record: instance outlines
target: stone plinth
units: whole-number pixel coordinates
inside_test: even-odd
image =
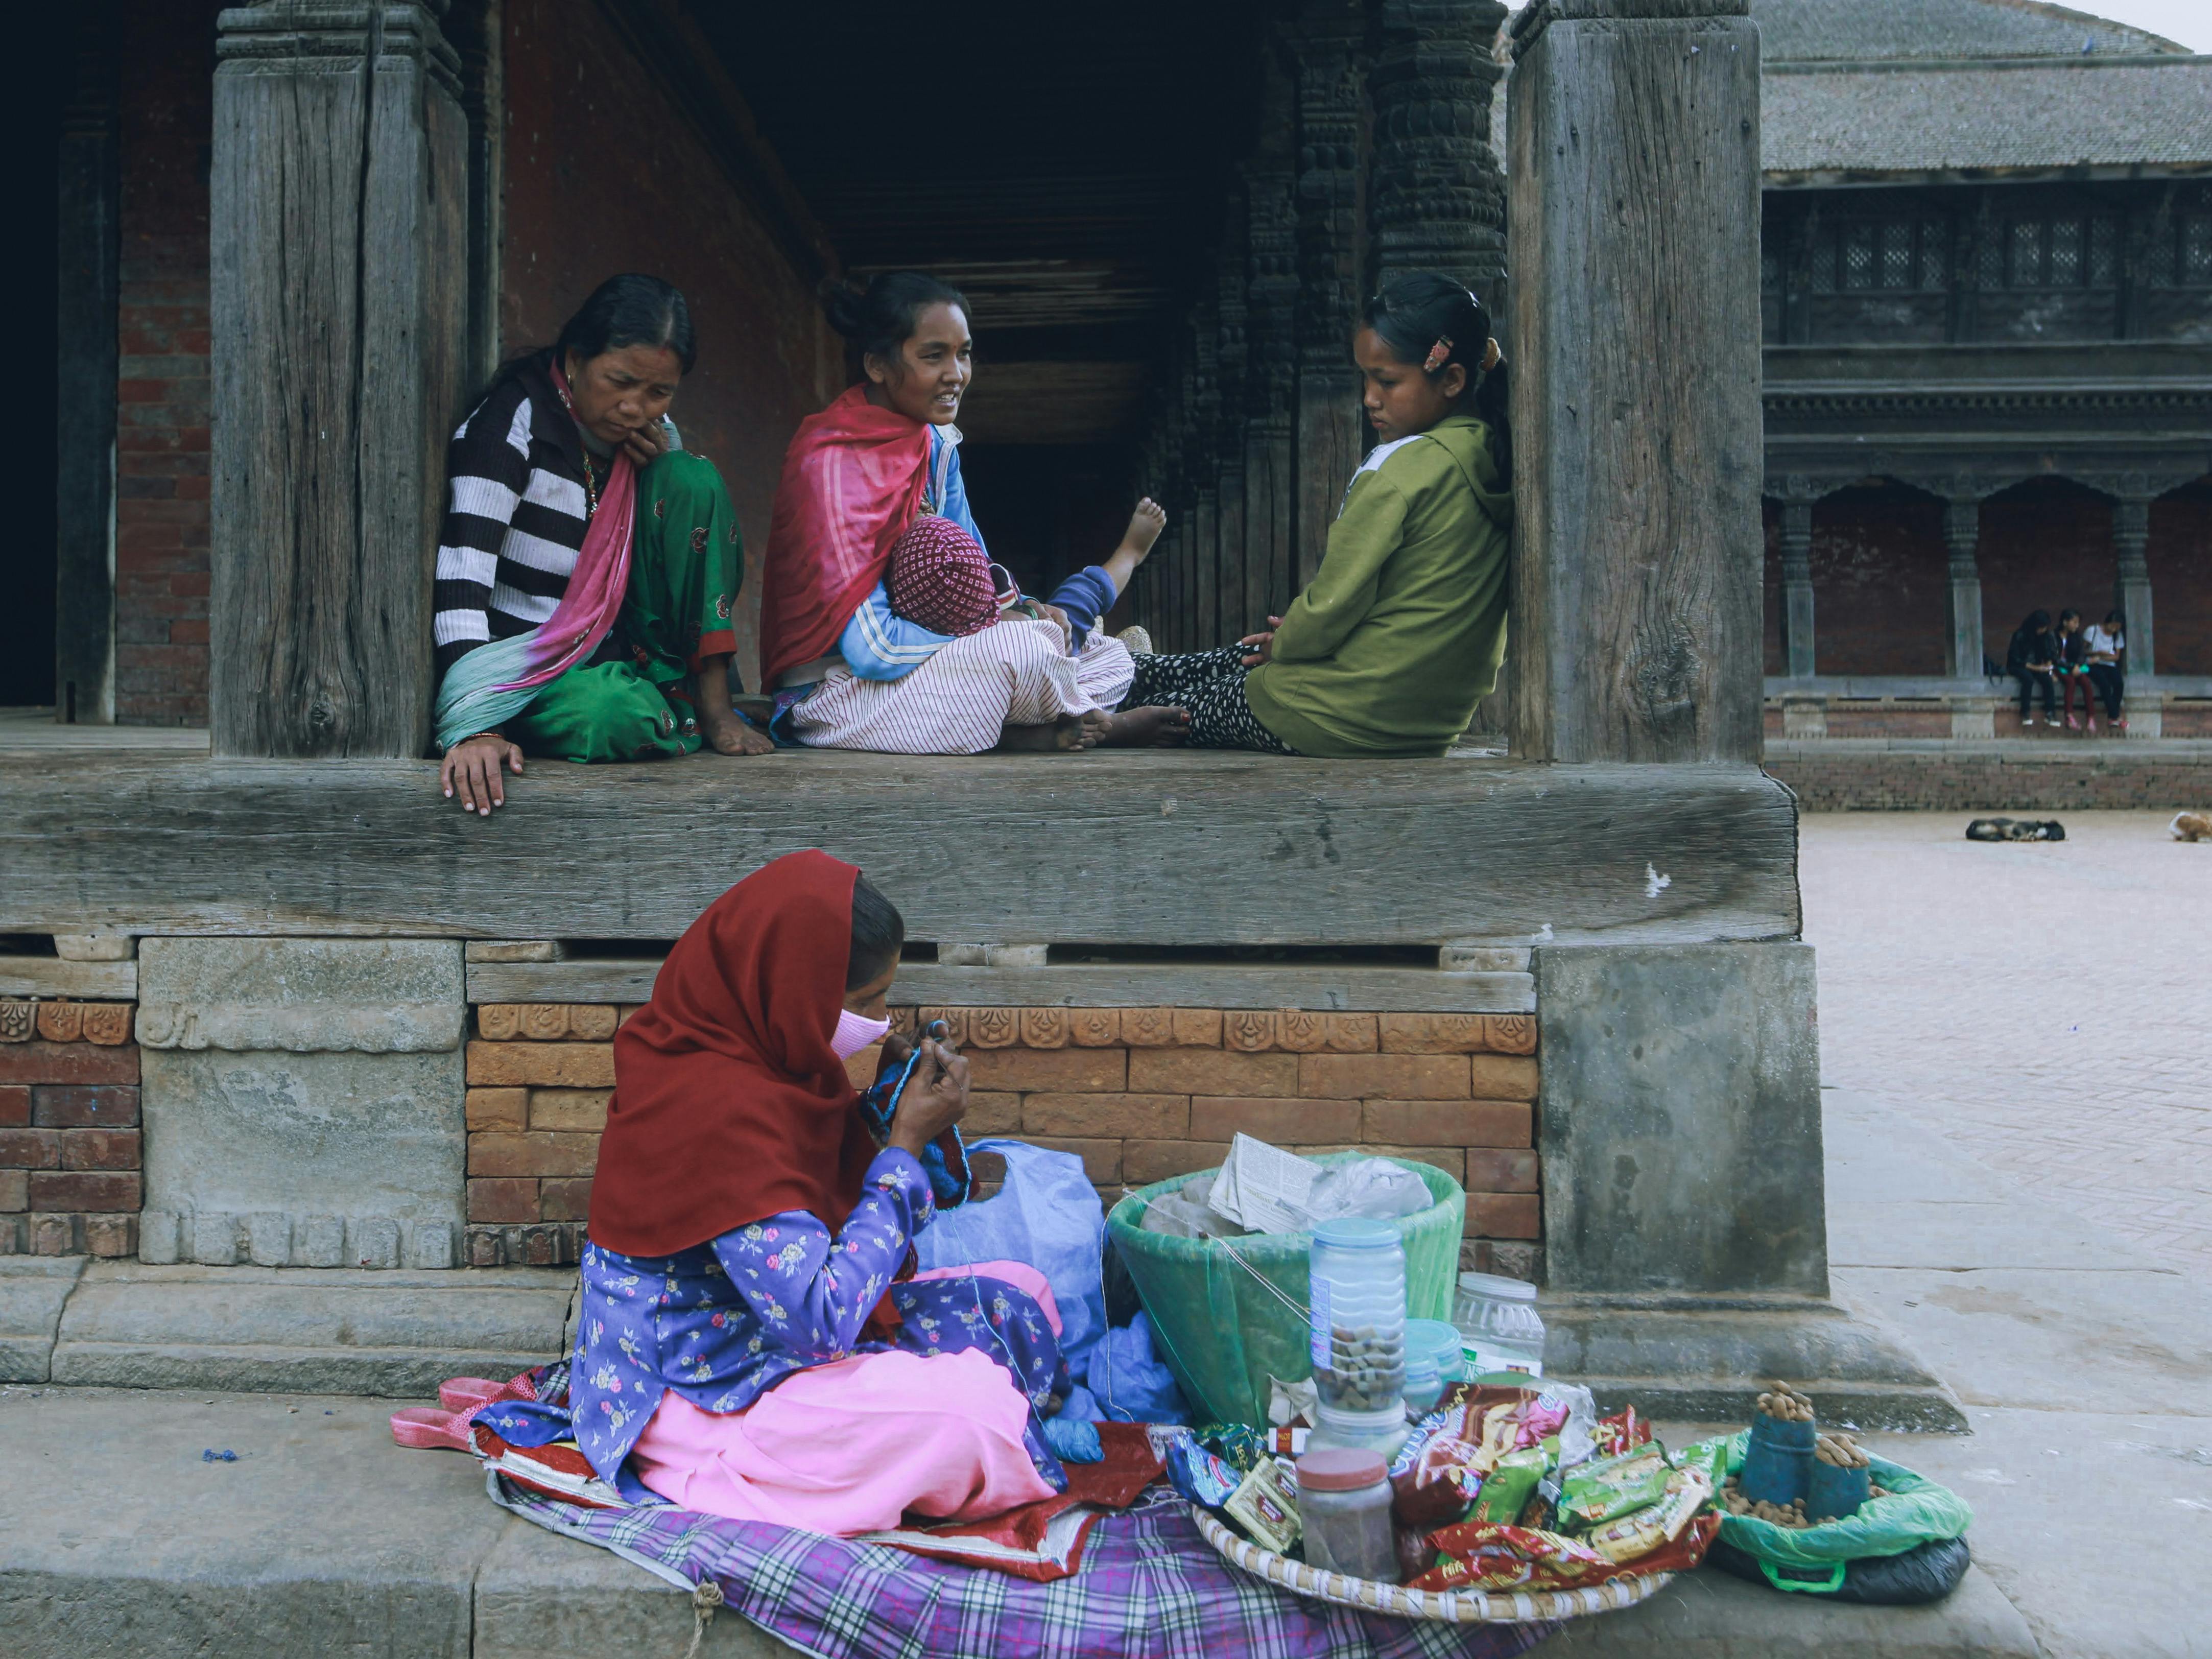
[[[458,940],[171,939],[147,940],[141,955],[147,1207],[141,1218],[140,1255],[149,1262],[196,1261],[217,1265],[441,1268],[458,1265],[465,1204],[463,957]]]

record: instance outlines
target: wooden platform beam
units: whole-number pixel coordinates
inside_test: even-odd
[[[489,823],[441,800],[428,763],[198,761],[117,755],[97,768],[56,768],[40,757],[0,760],[0,932],[429,934],[507,939],[672,939],[735,879],[781,853],[820,846],[862,866],[905,909],[911,938],[1210,945],[1486,945],[1783,939],[1798,933],[1795,802],[1753,766],[1540,766],[1482,759],[1386,763],[1312,762],[1253,756],[1098,751],[1081,756],[932,760],[823,752],[584,769],[535,761]]]

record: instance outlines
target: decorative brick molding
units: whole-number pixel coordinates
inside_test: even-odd
[[[894,1029],[908,1036],[941,1018],[970,1060],[974,1094],[963,1128],[971,1139],[1005,1134],[1077,1154],[1109,1206],[1127,1188],[1218,1164],[1240,1130],[1308,1153],[1363,1149],[1436,1165],[1468,1188],[1465,1266],[1533,1277],[1540,1270],[1540,1172],[1535,1138],[1536,1021],[1530,1014],[908,1006],[892,1009]],[[468,1196],[466,1260],[473,1266],[566,1264],[579,1252],[599,1142],[614,1079],[611,1036],[635,1009],[605,1005],[489,1004],[479,1006],[467,1059]],[[854,1058],[855,1082],[873,1075],[875,1049]]]
[[[129,1256],[137,1253],[142,1194],[139,1049],[130,1041],[133,1005],[123,1002],[0,1000],[0,1255]]]

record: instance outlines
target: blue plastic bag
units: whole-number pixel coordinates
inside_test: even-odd
[[[1188,1424],[1189,1409],[1170,1370],[1156,1353],[1148,1316],[1139,1312],[1127,1327],[1109,1329],[1091,1354],[1087,1383],[1108,1420],[1164,1424]]]
[[[1079,1157],[1011,1139],[990,1139],[969,1144],[969,1153],[1001,1153],[1007,1165],[1004,1187],[993,1197],[941,1212],[915,1241],[921,1268],[965,1267],[997,1259],[1021,1261],[1038,1269],[1050,1284],[1063,1326],[1059,1341],[1073,1378],[1080,1381],[1106,1326],[1102,1266],[1105,1227],[1103,1208]]]

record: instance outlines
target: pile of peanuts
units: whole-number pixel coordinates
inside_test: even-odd
[[[1801,1498],[1786,1507],[1763,1501],[1754,1503],[1745,1498],[1741,1494],[1738,1480],[1731,1476],[1720,1494],[1721,1502],[1731,1515],[1757,1518],[1787,1528],[1805,1528],[1810,1524],[1805,1513],[1804,1500]]]
[[[1815,1438],[1814,1456],[1822,1462],[1838,1468],[1853,1469],[1867,1468],[1869,1462],[1869,1455],[1858,1446],[1850,1436],[1840,1433],[1820,1433]]]
[[[1777,1381],[1770,1390],[1759,1395],[1756,1404],[1760,1412],[1779,1421],[1811,1423],[1815,1416],[1812,1400],[1785,1382]]]

